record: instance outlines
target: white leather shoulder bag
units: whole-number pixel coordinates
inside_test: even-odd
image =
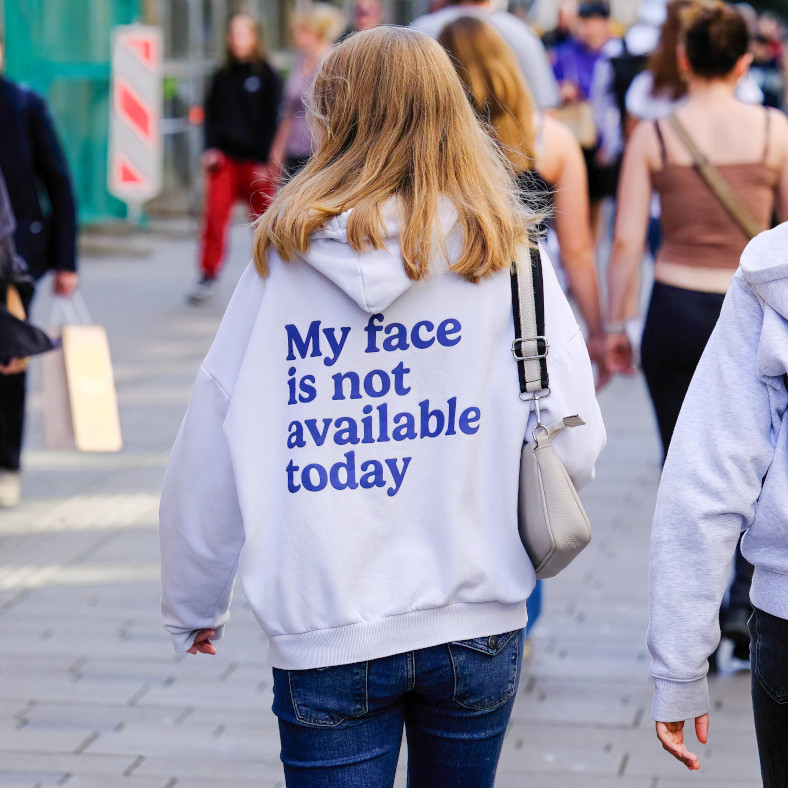
[[[589,520],[567,471],[552,446],[553,437],[562,429],[581,426],[586,423],[576,414],[548,426],[541,423],[540,400],[550,395],[547,358],[550,346],[545,335],[544,292],[540,249],[535,245],[530,251],[530,262],[516,262],[511,271],[511,282],[515,335],[512,350],[518,366],[521,400],[534,402],[537,423],[532,432],[531,440],[523,445],[521,456],[519,497],[519,531],[521,540],[534,566],[537,578],[544,579],[558,575],[591,541],[591,528]]]

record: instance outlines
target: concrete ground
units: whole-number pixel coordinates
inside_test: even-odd
[[[197,370],[248,254],[248,232],[240,227],[233,232],[233,250],[217,303],[201,308],[186,307],[183,296],[193,278],[194,242],[190,236],[149,239],[150,255],[138,256],[139,245],[129,242],[129,254],[84,259],[84,294],[96,321],[105,325],[110,335],[125,439],[125,450],[111,456],[42,451],[40,435],[40,397],[34,368],[22,506],[0,516],[0,788],[27,788],[56,785],[71,788],[263,788],[283,785],[275,717],[271,712],[271,675],[264,659],[264,640],[239,589],[233,604],[233,618],[216,658],[175,655],[160,622],[156,520],[158,494],[167,460]],[[545,612],[534,632],[534,656],[525,666],[512,722],[505,741],[497,785],[503,788],[671,788],[683,785],[748,788],[760,785],[749,697],[749,674],[728,669],[712,681],[713,707],[709,745],[701,750],[702,773],[691,774],[661,751],[649,717],[651,690],[647,646],[647,557],[650,521],[659,474],[658,442],[641,380],[617,381],[600,396],[611,438],[598,467],[598,480],[583,494],[594,526],[594,542],[571,568],[545,586]],[[37,321],[45,323],[51,307],[45,294],[37,307]]]

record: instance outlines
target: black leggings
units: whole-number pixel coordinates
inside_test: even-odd
[[[655,410],[664,453],[666,455],[681,407],[694,373],[720,314],[724,295],[682,289],[656,282],[653,289],[641,345],[641,361],[649,393]]]

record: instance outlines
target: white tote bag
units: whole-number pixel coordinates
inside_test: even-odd
[[[103,326],[93,324],[84,301],[76,292],[71,298],[56,297],[49,333],[62,338],[62,348],[42,356],[43,410],[44,446],[49,449],[74,449],[87,452],[115,452],[123,447],[117,400],[107,333]]]

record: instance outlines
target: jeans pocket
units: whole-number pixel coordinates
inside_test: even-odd
[[[756,677],[766,693],[778,704],[788,704],[788,621],[771,615],[755,608],[750,623],[752,646],[752,668]]]
[[[320,727],[336,727],[350,717],[359,717],[368,712],[368,662],[356,663],[317,669],[286,671],[293,709],[296,719],[302,724]]]
[[[490,710],[502,705],[511,698],[516,689],[521,658],[520,639],[521,629],[497,635],[448,643],[454,676],[454,686],[453,701],[462,707],[477,711]]]

